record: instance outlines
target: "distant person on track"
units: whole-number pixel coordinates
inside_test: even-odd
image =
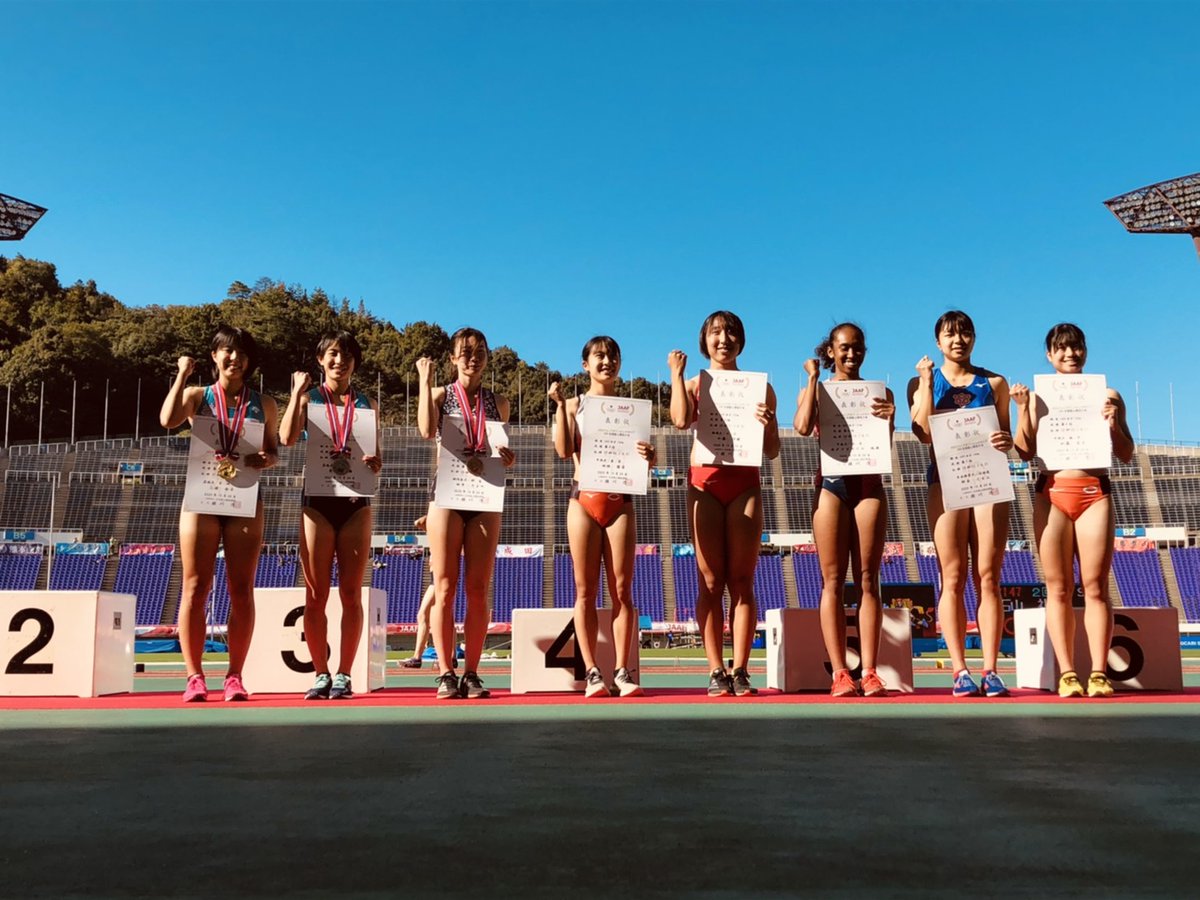
[[[180,555],[183,572],[179,617],[180,640],[188,677],[183,696],[184,702],[202,702],[208,698],[202,660],[206,627],[206,602],[211,589],[218,551],[223,544],[230,604],[228,628],[229,663],[223,686],[224,701],[243,701],[249,699],[241,675],[255,626],[254,580],[263,537],[263,499],[260,492],[254,516],[246,517],[180,511]],[[198,416],[211,416],[220,423],[221,449],[218,453],[218,475],[232,480],[241,466],[266,470],[277,463],[276,423],[277,409],[274,399],[249,389],[249,380],[257,362],[258,348],[252,336],[242,329],[221,325],[211,340],[210,351],[215,382],[207,387],[186,386],[196,367],[196,360],[184,355],[178,359],[176,376],[160,411],[161,426],[171,430]],[[236,448],[244,420],[263,423],[263,444],[259,451],[241,456]]]
[[[582,440],[580,431],[590,416],[600,420],[602,397],[615,398],[622,354],[616,341],[608,336],[591,337],[582,350],[582,365],[590,380],[588,392],[581,397],[564,398],[558,381],[549,386],[548,397],[557,404],[553,428],[554,449],[560,458],[574,460],[574,472],[571,495],[568,503],[567,526],[576,590],[574,617],[576,641],[586,669],[585,697],[609,696],[611,690],[597,664],[596,652],[599,627],[596,605],[600,590],[600,568],[604,565],[612,604],[612,635],[617,659],[611,681],[619,697],[640,696],[643,692],[628,664],[629,649],[638,627],[631,591],[636,549],[636,525],[632,495],[581,490],[578,481]],[[652,466],[656,453],[650,442],[638,441],[638,453]]]
[[[487,593],[493,572],[501,522],[500,512],[443,508],[431,502],[427,519],[436,599],[430,614],[433,641],[438,657],[437,698],[483,699],[491,695],[477,674],[489,623]],[[422,438],[441,440],[446,416],[462,416],[468,445],[478,442],[478,453],[483,454],[487,421],[507,423],[511,407],[508,400],[481,385],[490,354],[485,335],[474,328],[461,328],[451,336],[451,362],[455,368],[455,377],[447,386],[433,386],[435,361],[427,356],[418,360],[418,427]],[[460,553],[464,558],[467,602],[464,671],[461,684],[455,672],[455,629],[453,603],[457,586]],[[515,453],[505,445],[498,451],[505,468],[515,464]]]
[[[953,697],[1003,697],[1010,693],[996,670],[1003,627],[1003,609],[998,585],[1008,532],[1009,502],[945,511],[939,475],[931,446],[931,462],[927,471],[929,520],[937,555],[941,581],[938,617],[954,669]],[[944,362],[937,369],[927,354],[916,365],[918,376],[910,380],[907,393],[914,433],[923,443],[931,443],[929,416],[939,412],[994,406],[1000,429],[990,434],[991,446],[1005,454],[1013,445],[1010,429],[1008,384],[1002,376],[974,365],[970,360],[976,337],[974,323],[965,312],[951,311],[939,317],[933,332]],[[976,684],[965,661],[965,593],[969,557],[974,564],[969,568],[978,599],[978,622],[983,654],[982,681]]]
[[[305,693],[305,700],[348,699],[353,697],[351,674],[363,628],[362,583],[369,556],[373,519],[370,498],[355,496],[313,496],[307,492],[316,479],[324,479],[326,470],[311,472],[306,468],[306,489],[301,501],[300,558],[306,586],[304,635],[316,673],[314,685]],[[324,377],[315,388],[307,371],[293,372],[290,401],[281,421],[280,438],[285,447],[296,444],[309,426],[309,410],[316,408],[326,418],[333,441],[331,470],[335,474],[349,474],[355,410],[375,413],[375,454],[363,456],[361,462],[376,475],[381,469],[378,412],[374,399],[354,390],[350,381],[362,362],[361,348],[354,336],[343,331],[326,333],[316,345],[316,362]],[[338,564],[341,611],[341,636],[336,674],[330,675],[327,610],[335,556]]]
[[[688,512],[699,575],[696,617],[702,635],[710,671],[709,696],[748,696],[755,693],[748,671],[750,652],[758,622],[753,580],[760,550],[763,520],[759,460],[752,465],[696,465],[694,444],[688,478]],[[734,313],[725,310],[713,312],[704,321],[699,332],[699,350],[714,370],[735,371],[746,341],[743,323]],[[667,355],[671,381],[671,422],[679,430],[692,428],[698,416],[700,376],[685,380],[687,355],[677,348]],[[777,457],[780,445],[774,390],[767,384],[765,402],[757,404],[755,418],[763,430],[763,455],[768,458]],[[732,673],[726,670],[723,654],[724,630],[724,592],[729,588],[733,660]]]
[[[1037,457],[1037,436],[1040,417],[1046,410],[1025,384],[1013,384],[1012,397],[1017,409],[1016,449],[1023,459],[1037,461],[1042,469],[1035,486],[1034,517],[1036,540],[1046,582],[1046,626],[1061,673],[1057,692],[1064,698],[1084,696],[1085,688],[1075,671],[1074,650],[1076,628],[1072,601],[1074,590],[1074,561],[1077,557],[1085,601],[1084,621],[1092,667],[1085,689],[1089,697],[1111,697],[1114,691],[1106,672],[1114,618],[1107,584],[1112,563],[1115,511],[1108,469],[1078,469],[1048,470]],[[1088,355],[1085,335],[1078,326],[1062,322],[1050,329],[1045,338],[1046,357],[1056,373],[1068,376],[1082,373]],[[1109,386],[1103,412],[1111,436],[1112,454],[1126,464],[1133,459],[1134,441],[1127,425],[1125,404],[1120,394]]]
[[[424,592],[416,617],[417,630],[413,657],[403,660],[400,664],[401,668],[418,669],[423,665],[423,655],[430,636],[430,617],[435,595],[435,585],[431,582]],[[418,518],[414,523],[414,527],[422,531],[426,531],[427,515]]]
[[[818,468],[814,478],[813,531],[823,575],[820,615],[823,638],[833,670],[831,696],[887,696],[887,689],[876,669],[882,624],[882,607],[879,582],[887,518],[887,500],[881,474],[872,474],[825,477]],[[832,370],[831,382],[862,381],[861,369],[867,350],[864,331],[852,322],[836,325],[815,349],[816,357],[803,364],[808,380],[798,398],[793,428],[805,437],[818,428],[820,367]],[[854,682],[847,664],[846,623],[843,593],[848,561],[852,565],[861,593],[858,621],[862,668],[861,684]],[[887,420],[894,432],[895,403],[891,390],[886,389],[886,399],[874,399],[871,415]]]

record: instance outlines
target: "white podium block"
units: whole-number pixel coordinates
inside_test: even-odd
[[[3,638],[0,642],[0,696],[70,696],[89,697],[132,692],[134,676],[135,596],[95,591],[0,591],[0,624],[3,628]]]
[[[767,687],[787,692],[829,690],[832,682],[832,669],[821,633],[819,611],[815,609],[776,609],[766,611]],[[890,690],[912,693],[913,677],[910,611],[884,608],[876,672]],[[856,679],[862,677],[857,624],[857,610],[847,608],[847,663]]]
[[[256,623],[254,635],[243,670],[243,679],[250,690],[257,693],[303,693],[313,685],[315,669],[303,635],[305,588],[255,588]],[[350,677],[356,693],[378,690],[385,686],[387,620],[386,615],[387,593],[377,588],[362,588],[363,627]],[[336,671],[340,654],[342,606],[335,587],[331,592],[326,609],[328,622],[327,637],[330,671]]]
[[[1144,608],[1122,607],[1114,610],[1114,628],[1106,669],[1113,686],[1118,690],[1157,690],[1180,691],[1183,687],[1178,615],[1174,608]],[[1060,672],[1046,629],[1044,607],[1013,610],[1014,632],[1018,687],[1056,690]],[[1084,609],[1075,609],[1076,627],[1074,657],[1077,672],[1084,683],[1091,668],[1091,658],[1084,626]]]
[[[572,609],[514,609],[512,615],[512,672],[511,693],[516,694],[543,692],[582,692],[585,687],[585,668],[576,643]],[[596,662],[607,681],[615,669],[616,655],[612,632],[612,609],[599,609]],[[632,615],[628,667],[632,672],[640,667],[637,615],[635,610]]]

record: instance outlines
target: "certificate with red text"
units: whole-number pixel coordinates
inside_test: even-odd
[[[993,405],[930,415],[929,426],[941,488],[943,505],[946,510],[962,509],[989,504],[1013,501],[1014,495],[1007,455],[991,446],[990,435],[1000,429],[997,413]]]
[[[756,417],[758,404],[767,402],[767,373],[709,369],[700,371],[693,462],[698,465],[730,465],[760,467],[762,462],[764,426]]]
[[[1037,454],[1045,471],[1060,471],[1066,469],[1104,469],[1110,465],[1112,456],[1111,431],[1103,412],[1108,396],[1105,375],[1053,374],[1034,377],[1037,415]]]

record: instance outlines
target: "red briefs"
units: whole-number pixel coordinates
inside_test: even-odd
[[[1050,474],[1041,476],[1038,480],[1036,490],[1047,497],[1050,503],[1075,522],[1090,506],[1111,494],[1111,481],[1107,475],[1100,476],[1064,477]]]
[[[699,490],[710,494],[723,505],[727,506],[744,493],[759,486],[760,474],[758,467],[744,466],[716,466],[694,465],[689,468],[688,481],[689,485]]]
[[[577,500],[592,519],[602,528],[607,528],[619,517],[625,506],[632,498],[628,495],[603,492],[583,491],[579,490],[578,484],[573,481],[571,495],[571,499]]]

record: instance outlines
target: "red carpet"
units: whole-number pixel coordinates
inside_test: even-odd
[[[969,706],[1055,702],[1067,704],[1156,704],[1200,701],[1200,687],[1189,687],[1180,692],[1121,693],[1108,700],[1059,700],[1052,693],[1027,689],[1015,689],[1012,697],[1003,699],[955,699],[944,688],[921,688],[910,694],[894,693],[886,698],[873,699],[863,698],[835,699],[821,693],[787,694],[766,690],[751,698],[708,698],[703,689],[681,688],[648,689],[643,698],[603,698],[587,700],[577,693],[514,695],[505,690],[494,690],[489,700],[471,701],[474,705],[513,706],[586,705],[590,706],[629,705],[709,704],[716,706],[771,704],[901,705],[950,704]],[[248,709],[278,708],[367,707],[408,707],[463,706],[465,701],[441,701],[436,699],[431,688],[389,688],[341,702],[306,702],[296,695],[256,694],[245,704],[226,704],[220,701],[219,691],[210,692],[210,702],[188,706],[203,715],[203,708],[228,708],[243,706]],[[0,697],[0,710],[147,710],[185,707],[176,691],[116,695],[98,698],[56,697]]]

